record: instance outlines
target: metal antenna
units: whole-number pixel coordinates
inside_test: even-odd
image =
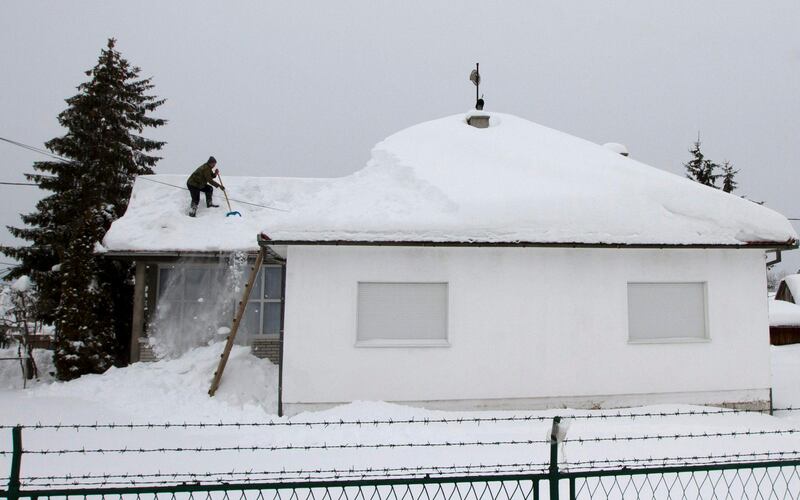
[[[481,79],[479,71],[479,63],[476,63],[476,68],[472,71],[470,75],[470,79],[476,87],[476,104],[480,99],[480,95],[479,88]]]

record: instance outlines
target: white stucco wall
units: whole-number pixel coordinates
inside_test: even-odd
[[[770,385],[768,315],[763,251],[755,250],[373,247],[297,246],[288,248],[286,289],[283,400],[288,413],[315,406],[306,404],[375,400],[410,402],[443,402],[459,400],[505,408],[534,397],[549,404],[570,403],[569,396],[608,406],[612,395],[622,404],[643,404],[649,402],[718,402],[711,398],[767,398]],[[449,286],[449,347],[355,347],[358,281],[415,282],[447,282]],[[627,283],[640,281],[707,282],[708,342],[636,344],[627,342]]]

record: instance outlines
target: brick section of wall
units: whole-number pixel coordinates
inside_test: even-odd
[[[147,338],[139,338],[139,362],[153,362],[158,361],[153,350],[149,343]]]
[[[280,352],[280,340],[264,339],[254,339],[251,344],[251,348],[253,353],[256,357],[269,359],[274,364],[279,364]]]
[[[274,364],[279,364],[280,352],[280,341],[269,339],[257,339],[252,341],[251,346],[251,350],[256,357],[263,359],[268,359]],[[140,362],[153,362],[158,360],[152,348],[149,344],[147,338],[140,339],[139,345],[140,353]]]

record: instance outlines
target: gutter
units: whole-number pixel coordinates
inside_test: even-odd
[[[138,251],[132,250],[116,251],[110,250],[102,253],[103,256],[114,259],[127,260],[156,260],[160,261],[167,260],[190,259],[194,258],[201,259],[226,257],[235,252],[244,252],[251,256],[255,256],[259,253],[257,248],[255,249],[220,251],[182,251],[178,250],[174,251],[167,250],[161,251]]]
[[[620,249],[624,248],[637,249],[760,249],[778,251],[798,248],[798,241],[793,239],[782,242],[750,242],[739,244],[690,244],[642,243],[633,244],[623,243],[550,242],[532,242],[520,241],[498,242],[474,241],[439,241],[417,240],[400,241],[394,240],[379,241],[361,240],[274,240],[264,233],[260,233],[257,240],[260,247],[301,245],[306,246],[318,245],[343,246],[411,246],[434,247],[541,247],[564,248],[607,248]]]

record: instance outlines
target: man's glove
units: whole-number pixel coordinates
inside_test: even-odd
[[[225,187],[224,186],[220,186],[220,189],[223,191],[225,191]]]

